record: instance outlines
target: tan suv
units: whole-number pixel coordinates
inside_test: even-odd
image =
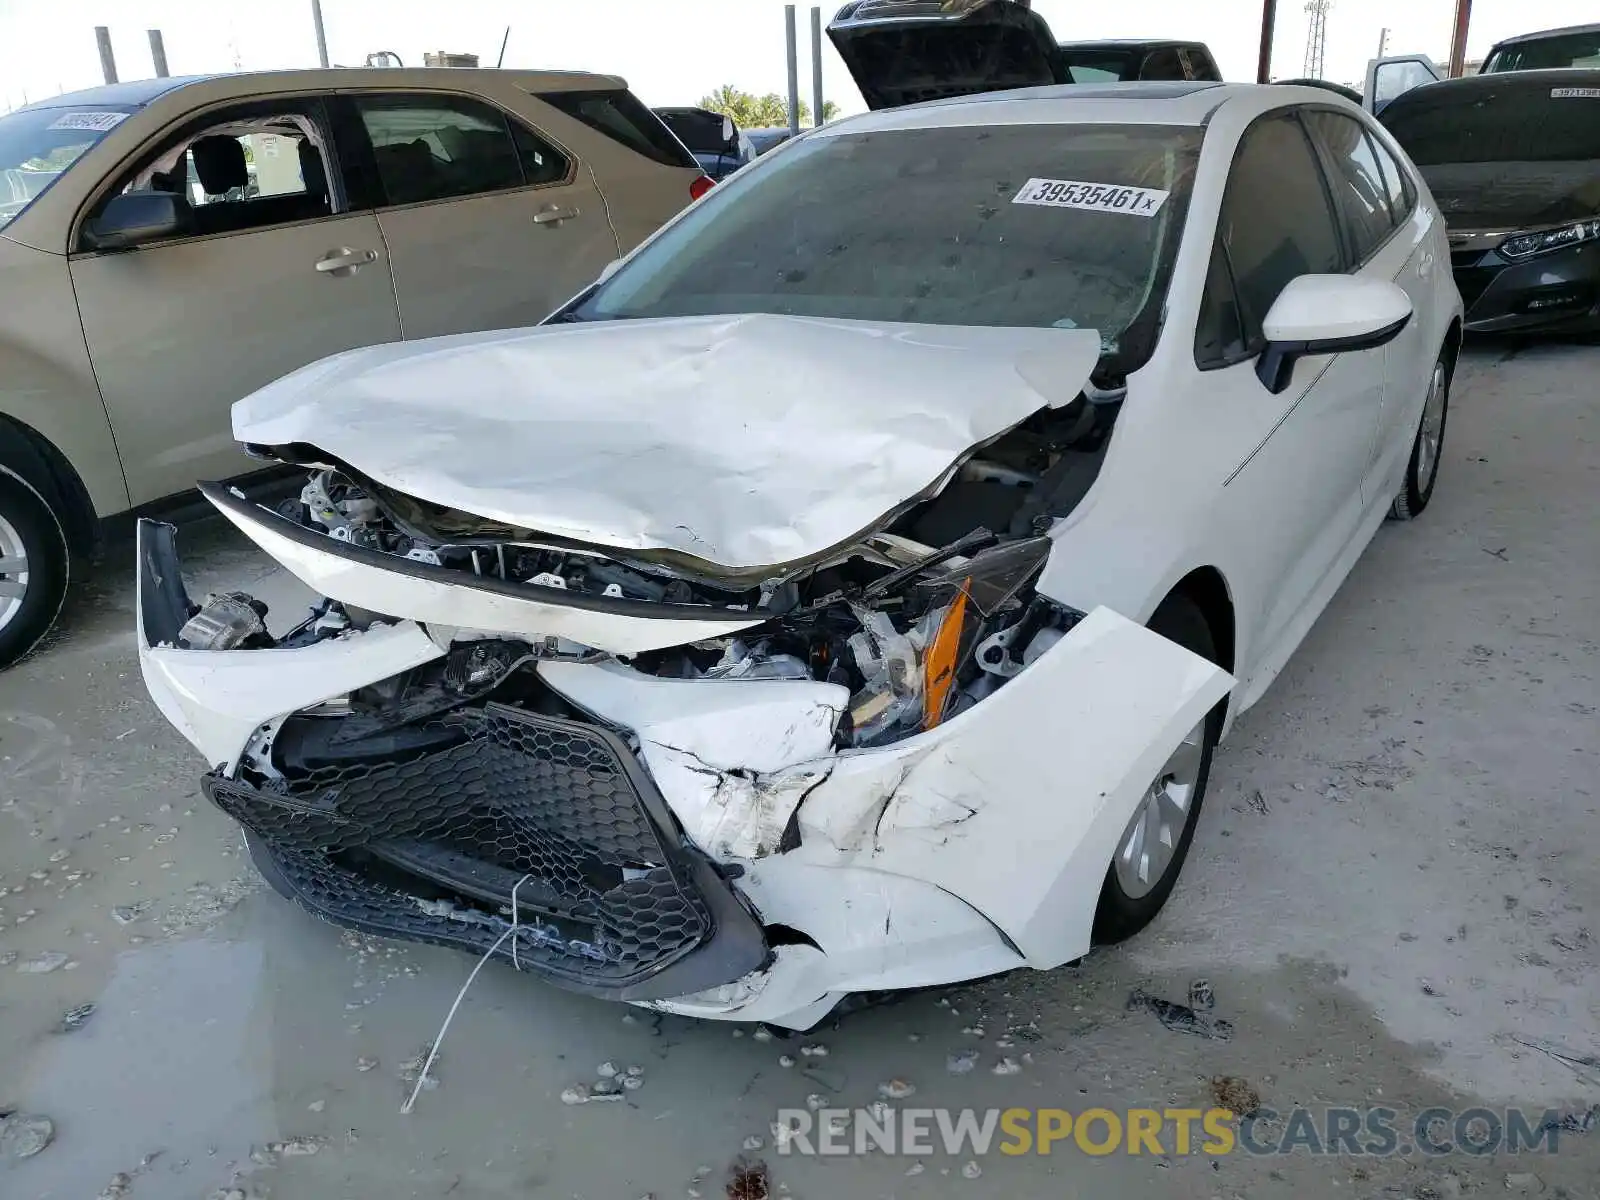
[[[68,94],[0,117],[0,668],[21,656],[44,634],[60,609],[74,560],[93,550],[104,518],[187,492],[199,479],[236,477],[251,467],[235,446],[228,418],[231,402],[293,369],[339,351],[382,342],[537,323],[709,186],[692,156],[619,79],[586,74],[442,69],[356,69],[150,80]]]

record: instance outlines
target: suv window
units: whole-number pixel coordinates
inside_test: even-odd
[[[1342,251],[1324,180],[1305,130],[1291,113],[1259,119],[1245,134],[1232,165],[1222,207],[1217,238],[1235,283],[1245,353],[1254,353],[1262,347],[1262,323],[1273,302],[1291,280],[1303,274],[1343,272]],[[1208,284],[1199,327],[1215,329],[1225,324],[1217,313],[1204,311],[1213,301],[1213,288]],[[1219,360],[1202,358],[1197,334],[1197,360],[1204,366],[1220,365]]]
[[[673,167],[698,168],[699,164],[660,119],[630,92],[625,90],[545,93],[540,95],[540,99],[606,137],[656,162]]]
[[[1180,57],[1185,60],[1190,73],[1189,77],[1198,81],[1221,81],[1222,77],[1214,61],[1204,47],[1195,46],[1179,50]]]
[[[562,153],[493,106],[467,97],[387,94],[355,96],[356,107],[370,141],[386,202],[395,205],[463,197],[564,180],[569,172],[569,160]]]
[[[1152,51],[1143,63],[1139,78],[1146,81],[1181,81],[1188,78],[1177,50],[1173,48],[1165,48]]]
[[[145,153],[109,195],[144,191],[171,192],[180,198],[185,217],[181,237],[244,232],[327,216],[338,210],[328,168],[328,139],[320,101],[252,102],[211,112],[176,136],[165,139],[155,151]]]
[[[1391,210],[1387,185],[1370,137],[1362,124],[1354,118],[1338,112],[1312,110],[1305,113],[1306,123],[1326,153],[1329,169],[1329,181],[1336,203],[1344,218],[1353,267],[1362,264],[1386,241],[1395,228],[1397,218]]]

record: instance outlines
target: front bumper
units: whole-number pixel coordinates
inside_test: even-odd
[[[1600,243],[1589,242],[1520,261],[1508,260],[1492,249],[1457,249],[1452,252],[1452,270],[1466,309],[1465,328],[1474,333],[1554,332],[1580,332],[1600,327]]]
[[[317,716],[324,706],[416,667],[432,673],[451,632],[404,619],[296,649],[193,651],[170,645],[188,612],[169,526],[140,525],[140,660],[154,700],[214,766],[206,794],[244,825],[262,873],[287,897],[337,924],[484,953],[518,918],[514,960],[562,987],[687,1015],[809,1028],[844,995],[954,983],[1024,966],[1049,969],[1088,951],[1095,905],[1118,838],[1161,762],[1233,683],[1223,671],[1117,614],[1098,608],[1000,690],[933,729],[879,749],[837,751],[832,736],[845,688],[807,680],[660,679],[618,663],[540,662],[529,684],[545,702],[514,707],[479,701],[406,728],[410,743],[374,741],[334,771],[284,753],[307,726],[346,718]],[[386,571],[330,541],[312,549],[346,585],[380,594]],[[239,772],[272,738],[278,779]],[[472,601],[471,577],[437,584],[436,603]],[[607,615],[617,638],[636,636],[624,617]]]
[[[657,789],[617,733],[601,727],[490,703],[434,718],[423,735],[402,746],[393,729],[349,741],[314,767],[255,787],[226,765],[203,778],[204,795],[244,827],[256,862],[273,888],[321,918],[365,932],[451,946],[483,955],[500,942],[499,956],[564,988],[608,999],[640,1001],[692,994],[739,979],[765,965],[770,956],[760,927],[705,856],[683,842]],[[204,692],[185,682],[185,671],[255,669],[256,682],[318,668],[341,644],[329,641],[300,649],[217,652],[181,650],[170,644],[193,608],[181,584],[172,527],[145,521],[139,527],[141,659],[148,685],[164,712],[187,718],[186,698],[237,701],[250,694],[219,686]],[[243,732],[277,728],[298,706],[275,714],[253,713]],[[348,665],[368,659],[357,636]]]

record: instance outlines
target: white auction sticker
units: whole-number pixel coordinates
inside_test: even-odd
[[[1157,213],[1170,193],[1166,191],[1129,186],[1040,178],[1031,178],[1018,192],[1012,203],[1017,204],[1111,212],[1150,217]]]
[[[129,114],[122,112],[96,111],[76,111],[66,113],[54,120],[47,128],[52,129],[72,129],[104,132],[113,128],[126,119]]]
[[[1561,87],[1552,89],[1551,98],[1583,98],[1600,99],[1600,87]]]

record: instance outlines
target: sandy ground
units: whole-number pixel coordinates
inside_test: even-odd
[[[197,796],[197,760],[147,702],[134,658],[128,555],[103,567],[48,648],[0,681],[0,1107],[52,1118],[54,1143],[26,1160],[0,1152],[0,1194],[8,1198],[441,1197],[722,1198],[729,1164],[743,1153],[768,1161],[774,1196],[1440,1197],[1478,1193],[1600,1197],[1600,1131],[1562,1134],[1555,1155],[1177,1155],[1091,1157],[1066,1144],[1047,1157],[970,1157],[803,1159],[775,1154],[768,1123],[814,1094],[837,1106],[867,1106],[891,1077],[915,1084],[914,1104],[960,1107],[1206,1107],[1217,1076],[1242,1078],[1268,1108],[1387,1105],[1408,1118],[1431,1105],[1581,1112],[1600,1101],[1600,761],[1596,638],[1600,638],[1600,404],[1594,392],[1600,348],[1473,349],[1459,374],[1442,481],[1432,509],[1415,525],[1385,528],[1278,683],[1221,751],[1190,867],[1164,917],[1134,944],[1053,973],[1012,976],[856,1014],[786,1044],[717,1025],[651,1017],[564,994],[498,966],[483,971],[442,1049],[435,1086],[403,1117],[405,1064],[428,1044],[472,963],[460,954],[360,939],[310,919],[265,891],[242,856],[236,828]],[[266,563],[213,523],[184,532],[195,591],[221,583],[283,594]],[[1197,976],[1210,980],[1231,1041],[1175,1033],[1125,1003],[1132,987],[1179,1001]],[[645,1085],[619,1104],[563,1105],[559,1094],[607,1061],[643,1067]],[[977,1049],[975,1071],[951,1075],[948,1056]],[[94,1004],[77,1029],[59,1031],[64,1013]]]

